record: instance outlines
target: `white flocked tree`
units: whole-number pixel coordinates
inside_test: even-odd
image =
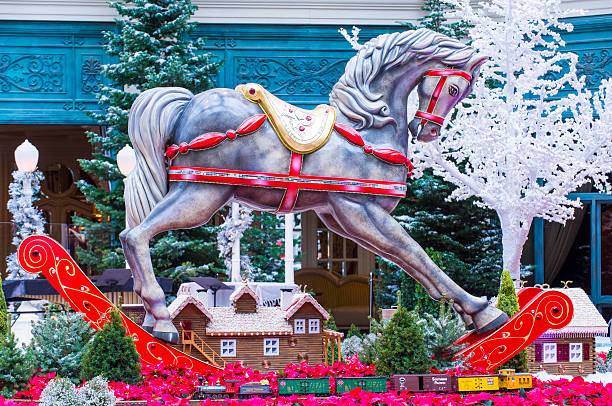
[[[596,94],[589,91],[577,74],[577,55],[565,51],[560,32],[573,30],[572,25],[560,20],[571,12],[561,10],[560,0],[491,0],[472,7],[472,1],[452,0],[457,9],[457,17],[473,24],[469,34],[476,49],[491,58],[483,67],[472,97],[464,99],[438,142],[428,144],[414,143],[415,162],[433,166],[434,172],[459,186],[450,197],[460,200],[473,196],[480,198],[481,203],[495,210],[501,222],[503,237],[503,265],[515,280],[520,279],[520,259],[533,219],[537,217],[564,224],[582,204],[566,196],[589,181],[599,190],[610,190],[607,175],[612,169],[612,82],[604,81]]]

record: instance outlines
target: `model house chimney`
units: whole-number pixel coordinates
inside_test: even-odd
[[[281,299],[280,303],[281,307],[282,310],[286,310],[291,304],[293,300],[293,289],[291,288],[284,288],[282,289],[281,290]]]

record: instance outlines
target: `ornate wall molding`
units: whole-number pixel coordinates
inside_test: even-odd
[[[111,62],[100,47],[103,42],[102,31],[115,29],[114,24],[55,22],[0,22],[0,123],[93,124],[85,111],[98,109],[95,97],[102,83],[102,65]],[[338,32],[336,25],[302,26],[238,24],[200,24],[194,35],[205,37],[207,49],[225,64],[216,78],[216,86],[234,88],[238,83],[259,82],[291,103],[307,108],[328,102],[328,92],[344,71],[345,62],[356,53]],[[574,31],[564,35],[568,50],[579,54],[579,73],[584,75],[589,87],[596,88],[603,78],[612,78],[612,14],[607,16],[573,18]],[[364,26],[360,36],[362,41],[383,33],[402,29],[398,24],[382,26]]]

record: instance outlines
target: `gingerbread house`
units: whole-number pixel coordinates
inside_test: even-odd
[[[244,365],[260,369],[282,369],[286,364],[306,361],[315,364],[324,363],[327,358],[327,349],[335,347],[328,345],[329,341],[339,341],[343,334],[322,328],[329,315],[310,294],[301,292],[283,292],[281,306],[269,307],[261,305],[259,298],[246,282],[237,288],[230,297],[230,306],[222,307],[208,306],[193,295],[179,295],[169,307],[171,319],[181,335],[181,341],[178,348],[205,361],[220,365],[233,362],[240,362]],[[340,354],[334,354],[334,359],[339,359]]]
[[[533,373],[544,370],[552,374],[564,374],[576,376],[583,376],[595,372],[595,336],[607,336],[607,325],[604,319],[583,290],[579,288],[554,289],[560,290],[569,297],[573,305],[574,313],[572,320],[566,327],[556,330],[550,330],[545,333],[527,348],[528,354],[528,364],[529,372]]]

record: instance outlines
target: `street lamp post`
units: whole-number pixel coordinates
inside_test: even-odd
[[[28,174],[23,180],[23,193],[31,203],[33,191],[31,186],[32,182],[32,174],[36,169],[39,157],[39,153],[36,147],[32,145],[27,139],[15,149],[14,155],[18,170]]]
[[[119,170],[124,177],[124,197],[125,195],[125,188],[127,188],[126,180],[128,175],[135,169],[137,161],[136,160],[136,156],[133,148],[126,144],[117,154],[117,163]],[[128,217],[126,212],[125,221],[125,230],[129,229]],[[126,269],[130,269],[129,265],[126,258],[125,265]]]

